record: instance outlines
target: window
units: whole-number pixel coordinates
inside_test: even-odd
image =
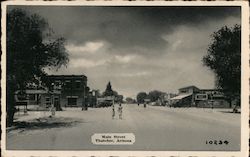
[[[196,94],[195,99],[196,100],[207,100],[208,99],[208,95],[206,94]]]
[[[180,90],[180,93],[188,93],[187,90]]]
[[[81,87],[81,83],[78,79],[75,83],[76,88],[79,89]]]
[[[62,82],[60,80],[55,80],[55,85],[58,85]]]
[[[54,89],[61,89],[61,81],[59,80],[55,80]]]
[[[34,94],[29,94],[29,100],[36,100],[36,95]]]
[[[65,83],[65,87],[66,89],[70,89],[71,87],[71,81],[70,80],[66,80]]]

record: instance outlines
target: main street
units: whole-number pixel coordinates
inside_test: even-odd
[[[147,108],[143,108],[143,105],[137,106],[137,104],[123,104],[123,119],[119,121],[117,113],[115,119],[112,121],[112,108],[91,108],[87,111],[83,111],[79,108],[66,108],[65,111],[60,112],[56,112],[56,118],[68,118],[77,119],[79,122],[72,126],[45,128],[19,129],[11,131],[7,133],[7,149],[50,150],[142,150],[173,151],[184,150],[188,151],[195,150],[240,150],[240,114],[235,114],[224,112],[226,110],[194,108],[171,108],[160,106],[147,106]],[[135,143],[132,145],[95,145],[91,143],[91,136],[96,133],[133,133],[135,136]],[[29,112],[29,116],[19,116],[18,120],[28,120],[48,115],[50,113]],[[209,140],[218,141],[218,143],[214,144],[205,143],[211,141]],[[219,145],[220,140],[230,142],[227,144],[224,143]],[[115,106],[116,113],[118,105]]]

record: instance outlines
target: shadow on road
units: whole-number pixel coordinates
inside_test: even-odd
[[[242,112],[238,112],[228,111],[220,111],[218,112],[227,113],[236,114],[240,114]]]
[[[57,117],[45,117],[43,118],[38,118],[33,120],[27,121],[18,121],[14,122],[13,127],[14,128],[7,131],[9,131],[19,129],[29,130],[36,129],[48,129],[53,128],[68,127],[72,127],[79,123],[82,123],[83,121],[76,119],[69,118]]]

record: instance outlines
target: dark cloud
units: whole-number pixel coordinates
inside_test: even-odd
[[[214,74],[202,65],[201,58],[205,55],[207,46],[210,41],[209,35],[220,28],[224,25],[229,25],[240,24],[241,18],[240,16],[241,12],[240,7],[173,7],[134,6],[126,7],[122,6],[118,7],[76,6],[13,6],[8,9],[17,7],[22,8],[32,13],[37,13],[46,19],[55,32],[67,39],[67,43],[66,47],[69,51],[70,60],[68,68],[63,68],[56,72],[49,72],[60,74],[86,74],[91,88],[104,90],[106,83],[111,80],[112,84],[116,90],[127,96],[133,96],[140,91],[147,91],[155,89],[161,90],[167,92],[175,92],[179,87],[191,85],[196,85],[202,88],[213,88],[214,84]]]
[[[145,53],[154,51],[155,54],[161,54],[163,49],[167,46],[167,42],[162,39],[162,35],[172,33],[177,25],[199,25],[210,20],[219,20],[222,18],[229,16],[240,16],[240,7],[147,7],[134,7],[136,6],[128,7],[107,7],[94,6],[82,7],[76,6],[72,7],[62,6],[23,6],[24,9],[38,13],[48,19],[49,22],[54,30],[65,37],[70,42],[78,44],[82,44],[87,41],[98,40],[104,40],[113,44],[113,49],[109,52],[119,53]],[[147,48],[147,51],[143,50]],[[128,52],[128,48],[130,48]]]

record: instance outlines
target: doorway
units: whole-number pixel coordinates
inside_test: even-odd
[[[68,106],[77,106],[77,98],[68,98]]]

